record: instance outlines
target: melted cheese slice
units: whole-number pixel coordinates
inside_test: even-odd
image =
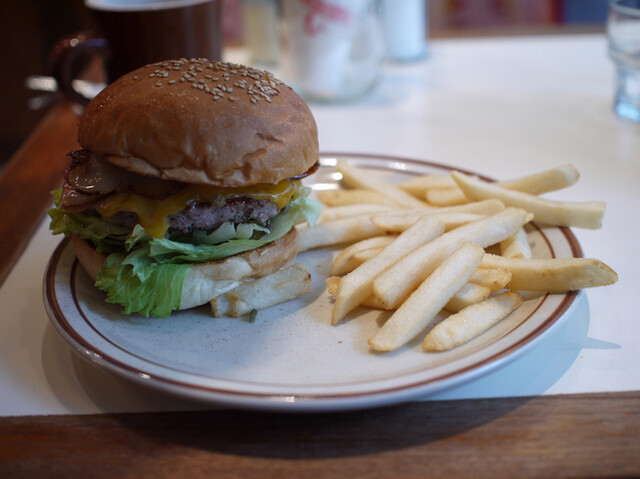
[[[189,185],[174,194],[162,199],[156,199],[145,197],[129,191],[116,193],[110,196],[97,205],[96,209],[101,216],[106,219],[111,219],[119,212],[132,212],[138,215],[138,221],[148,234],[156,238],[164,237],[168,228],[168,218],[178,213],[194,200],[203,202],[223,200],[230,197],[248,197],[258,200],[268,200],[274,203],[281,209],[296,196],[298,196],[301,185],[300,180],[282,180],[277,185],[263,184],[237,188],[228,188],[203,185]]]

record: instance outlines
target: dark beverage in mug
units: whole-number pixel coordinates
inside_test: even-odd
[[[107,50],[106,67],[107,81],[111,82],[124,74],[141,66],[158,61],[176,58],[207,58],[218,61],[221,57],[222,43],[221,12],[221,0],[86,0],[85,4],[96,18],[100,34],[105,37]]]

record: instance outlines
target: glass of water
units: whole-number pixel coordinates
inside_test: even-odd
[[[620,117],[640,123],[640,0],[610,0],[609,5],[609,11],[607,23],[607,33],[609,45],[609,54],[615,64],[617,76],[614,109]]]

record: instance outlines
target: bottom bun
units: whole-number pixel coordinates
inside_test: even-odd
[[[261,277],[274,272],[291,263],[296,257],[298,250],[297,232],[294,227],[286,235],[279,239],[253,250],[248,251],[216,261],[193,265],[187,272],[182,288],[181,301],[179,309],[187,309],[205,304],[214,298],[236,287],[245,279]],[[88,242],[73,234],[72,238],[75,254],[83,268],[95,283],[99,271],[103,266],[106,260],[106,255],[100,253]]]

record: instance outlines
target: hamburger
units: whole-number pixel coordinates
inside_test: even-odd
[[[307,221],[313,224],[319,215],[319,205],[308,198],[309,190],[300,180],[314,171],[318,164],[318,140],[316,123],[306,103],[289,87],[268,72],[234,64],[198,59],[178,59],[148,65],[122,76],[90,101],[79,121],[78,140],[81,149],[70,152],[62,188],[55,193],[56,206],[50,210],[52,233],[70,235],[79,261],[109,302],[121,304],[125,314],[166,317],[173,311],[202,305],[247,279],[269,275],[291,262],[298,252],[295,225]]]

